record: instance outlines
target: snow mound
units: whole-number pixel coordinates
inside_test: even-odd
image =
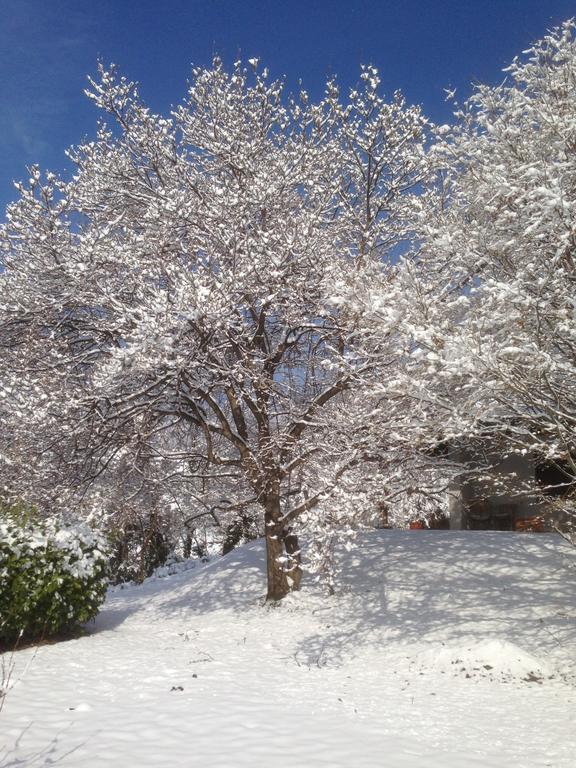
[[[469,678],[476,678],[480,677],[507,682],[514,680],[529,683],[541,683],[546,679],[555,678],[553,667],[517,645],[502,639],[494,639],[457,646],[436,648],[416,654],[413,663],[420,669]]]

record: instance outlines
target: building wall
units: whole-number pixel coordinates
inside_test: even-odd
[[[534,497],[536,483],[534,463],[528,456],[512,455],[502,459],[495,453],[486,455],[473,460],[469,452],[462,451],[460,459],[473,468],[463,474],[454,489],[450,503],[450,527],[454,529],[476,528],[513,529],[516,520],[537,515],[541,510]]]

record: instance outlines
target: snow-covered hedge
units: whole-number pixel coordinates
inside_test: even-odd
[[[107,558],[103,540],[87,526],[61,527],[56,524],[19,524],[11,520],[0,523],[0,644],[14,641],[19,637],[27,641],[47,638],[69,632],[80,624],[94,617],[105,597],[107,582],[106,576]]]

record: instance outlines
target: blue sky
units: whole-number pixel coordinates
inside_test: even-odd
[[[460,98],[465,97],[473,80],[494,84],[502,79],[501,68],[549,28],[576,14],[576,0],[313,0],[47,0],[0,0],[0,212],[16,194],[11,181],[27,177],[26,166],[34,162],[58,172],[66,169],[65,148],[94,134],[98,114],[83,94],[87,74],[95,71],[97,58],[116,63],[127,77],[140,81],[142,95],[154,110],[166,112],[183,98],[191,64],[208,65],[216,52],[227,61],[257,56],[274,76],[286,76],[289,89],[296,89],[300,78],[311,95],[320,95],[326,78],[336,73],[344,87],[355,84],[361,63],[372,63],[380,69],[385,93],[400,88],[411,102],[421,103],[432,120],[445,122],[451,118],[443,88],[456,87]]]

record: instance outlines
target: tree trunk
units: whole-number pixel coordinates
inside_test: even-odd
[[[265,516],[266,530],[267,586],[267,600],[279,600],[286,596],[289,592],[299,590],[301,578],[300,556],[297,537],[282,526],[281,521],[280,499],[276,496],[267,499]]]
[[[291,590],[295,591],[299,590],[302,576],[301,561],[301,555],[297,535],[291,532],[286,532],[284,539],[285,548],[290,560],[289,578],[291,578],[292,582]]]
[[[290,587],[285,570],[283,560],[285,553],[283,543],[276,533],[268,532],[267,529],[266,540],[267,578],[267,600],[280,600],[290,591]]]

